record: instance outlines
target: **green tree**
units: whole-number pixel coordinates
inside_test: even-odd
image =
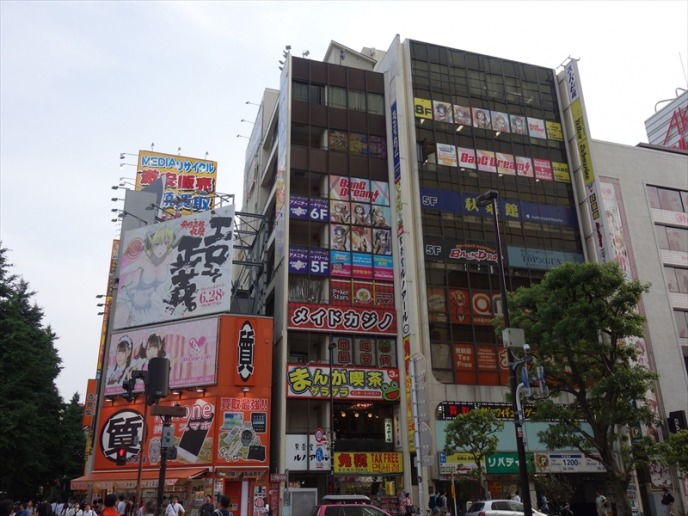
[[[663,442],[659,444],[659,448],[658,461],[668,466],[676,466],[679,476],[683,478],[688,478],[688,430],[684,429],[676,433],[671,433]]]
[[[536,364],[544,366],[551,394],[551,398],[537,402],[537,419],[554,421],[546,431],[540,432],[540,439],[551,449],[576,449],[594,456],[605,467],[608,487],[615,500],[619,516],[632,514],[625,494],[634,469],[638,464],[628,437],[629,424],[653,424],[656,418],[649,407],[635,401],[642,399],[657,377],[653,371],[634,365],[638,351],[624,339],[642,336],[644,318],[636,311],[641,296],[650,286],[637,281],[627,282],[617,264],[612,262],[602,265],[589,263],[577,264],[567,263],[548,272],[540,283],[532,287],[519,289],[509,295],[511,326],[525,329],[526,340],[532,348]]]
[[[0,439],[0,491],[6,491],[10,497],[25,500],[34,496],[39,486],[52,486],[62,475],[64,465],[60,463],[62,441],[61,422],[63,405],[54,382],[61,369],[61,360],[54,345],[56,337],[50,328],[42,326],[43,312],[31,299],[34,294],[24,280],[9,272],[10,265],[7,260],[7,250],[0,245],[0,413],[3,419]]]
[[[486,490],[483,481],[484,473],[482,463],[485,456],[496,452],[499,439],[495,434],[503,429],[505,425],[503,421],[498,420],[494,412],[488,409],[472,409],[468,413],[458,415],[454,420],[450,422],[445,430],[446,435],[444,452],[449,455],[459,452],[466,452],[471,455],[476,466],[479,482],[484,495]]]

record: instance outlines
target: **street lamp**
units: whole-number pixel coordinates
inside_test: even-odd
[[[525,516],[532,516],[532,508],[526,458],[523,428],[518,408],[516,367],[513,365],[516,361],[512,350],[509,346],[507,349],[509,366],[511,400],[514,420],[519,468],[520,487]],[[507,298],[505,273],[502,255],[502,247],[498,219],[497,206],[498,192],[493,189],[478,196],[476,200],[478,206],[484,206],[491,205],[495,235],[500,289],[501,293],[504,327],[509,329],[510,325]]]
[[[334,351],[336,347],[336,341],[331,341],[328,346],[329,350],[329,380],[330,402],[330,487],[330,494],[335,494],[334,460],[334,442],[335,438],[334,421],[334,405],[333,382],[333,373]]]

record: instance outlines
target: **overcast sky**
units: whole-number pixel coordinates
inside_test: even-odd
[[[254,120],[257,108],[245,102],[259,102],[265,88],[278,88],[278,61],[286,44],[297,57],[308,50],[312,59],[322,60],[331,39],[359,51],[366,46],[386,50],[396,35],[556,69],[569,56],[577,58],[593,138],[630,145],[648,141],[643,122],[653,114],[656,102],[675,97],[677,88],[687,88],[685,68],[688,62],[688,2],[555,1],[337,2],[111,2],[1,1],[0,9],[0,237],[15,271],[30,283],[45,314],[44,321],[59,337],[56,343],[64,368],[56,383],[65,401],[78,391],[83,402],[87,379],[95,376],[101,325],[96,295],[105,292],[111,243],[116,236],[110,208],[121,207],[112,188],[123,177],[134,178],[135,167],[120,165],[119,152],[136,154],[141,148],[164,152],[207,158],[218,161],[218,191],[235,194],[240,209],[245,146],[252,127],[240,119]],[[136,163],[136,156],[126,156],[124,163]]]

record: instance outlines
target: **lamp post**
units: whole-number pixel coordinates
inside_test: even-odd
[[[514,414],[514,420],[519,468],[520,487],[525,516],[532,516],[532,507],[527,467],[524,437],[522,424],[519,412],[516,370],[514,366],[515,360],[511,347],[507,348],[509,365],[510,385],[512,409]],[[505,273],[503,261],[501,239],[498,220],[497,206],[498,192],[493,189],[476,197],[477,206],[486,206],[491,204],[495,235],[500,288],[502,303],[502,309],[505,329],[510,327],[506,287]]]
[[[329,373],[330,411],[329,409],[330,417],[330,494],[335,494],[334,460],[334,442],[335,438],[334,421],[334,404],[333,381],[333,374],[334,352],[337,342],[331,341],[328,346],[329,350]]]

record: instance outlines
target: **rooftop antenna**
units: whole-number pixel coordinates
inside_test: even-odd
[[[153,141],[151,144],[151,151],[154,151],[154,147],[155,145]]]

